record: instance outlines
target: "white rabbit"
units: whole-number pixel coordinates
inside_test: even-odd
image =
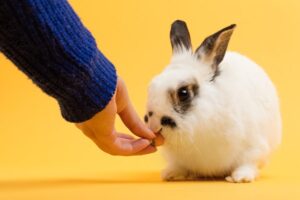
[[[172,24],[170,35],[173,52],[172,58],[170,63],[161,74],[157,75],[151,82],[148,89],[147,113],[144,120],[153,132],[159,132],[165,137],[164,151],[168,164],[167,168],[163,172],[161,177],[165,180],[192,180],[201,177],[222,177],[231,182],[253,182],[258,175],[258,171],[267,161],[271,152],[281,143],[281,120],[278,97],[274,86],[262,68],[248,58],[237,53],[226,52],[227,47],[235,25],[229,26],[206,38],[200,46],[193,52],[189,33],[185,22],[178,20]]]

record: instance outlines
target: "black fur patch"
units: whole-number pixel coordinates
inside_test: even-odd
[[[218,67],[215,72],[210,81],[213,82],[217,76],[218,77],[221,73],[221,72]]]
[[[233,31],[236,25],[234,24],[220,30],[212,35],[208,36],[196,50],[195,53],[197,55],[198,59],[204,59],[202,60],[207,61],[211,62],[214,73],[212,80],[214,80],[220,73],[218,66],[222,61],[225,55],[228,44]]]
[[[170,34],[171,43],[173,51],[177,51],[183,47],[187,49],[187,50],[192,48],[190,36],[187,26],[185,22],[180,20],[177,20],[172,24]]]
[[[166,116],[163,116],[161,119],[161,125],[164,126],[168,126],[172,128],[175,128],[177,125],[175,121],[170,117]]]
[[[153,112],[151,111],[148,112],[149,117],[151,117],[153,114]]]

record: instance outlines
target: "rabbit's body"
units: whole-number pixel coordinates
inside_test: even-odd
[[[266,161],[271,151],[280,143],[281,135],[281,124],[278,100],[274,86],[263,70],[253,62],[247,58],[237,53],[228,52],[220,65],[220,74],[212,84],[206,84],[201,87],[199,94],[192,111],[183,118],[188,124],[183,123],[182,128],[174,133],[172,129],[161,132],[166,139],[164,150],[169,163],[177,167],[181,167],[193,174],[201,176],[225,176],[242,164],[250,162],[260,166]]]
[[[148,125],[154,132],[159,132],[165,137],[164,151],[168,162],[168,166],[162,175],[164,180],[179,180],[194,179],[200,177],[226,177],[226,180],[233,182],[251,182],[257,177],[259,168],[267,161],[270,154],[279,144],[281,140],[281,120],[278,99],[275,88],[263,69],[249,59],[237,53],[229,52],[225,55],[227,46],[235,25],[229,26],[206,38],[199,48],[193,53],[189,34],[185,22],[177,21],[172,24],[171,35],[171,41],[173,49],[173,56],[171,62],[164,71],[153,79],[149,87],[148,94],[147,114],[145,118]]]

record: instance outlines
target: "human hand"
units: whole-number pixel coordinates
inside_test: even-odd
[[[116,90],[114,95],[111,100],[105,108],[90,119],[81,123],[76,123],[76,126],[87,136],[94,141],[99,148],[105,152],[114,155],[121,155],[125,156],[134,155],[139,155],[151,153],[156,151],[156,147],[151,144],[153,139],[156,146],[162,145],[163,141],[163,137],[160,135],[156,135],[149,129],[146,126],[139,118],[130,101],[126,87],[124,82],[120,77],[118,79]],[[130,131],[141,138],[137,139],[129,135],[117,132],[114,127],[115,119],[117,114],[119,115],[123,122],[127,127]]]

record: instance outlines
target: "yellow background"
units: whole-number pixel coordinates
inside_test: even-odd
[[[56,101],[44,94],[8,60],[0,54],[0,199],[146,199],[243,199],[300,199],[300,152],[299,105],[300,63],[299,59],[300,33],[300,0],[228,0],[224,1],[218,0],[153,0],[149,1],[143,0],[71,0],[70,2],[85,24],[93,34],[100,48],[115,65],[120,76],[126,81],[131,98],[138,112],[142,116],[145,110],[146,88],[148,83],[154,75],[160,72],[170,59],[171,51],[169,40],[169,25],[176,19],[183,19],[188,23],[194,47],[200,44],[204,37],[232,23],[238,24],[228,49],[238,51],[248,56],[264,67],[277,87],[280,97],[284,128],[282,146],[274,155],[270,165],[263,170],[262,176],[257,182],[250,184],[231,184],[221,181],[166,183],[161,182],[159,173],[165,164],[159,153],[140,157],[113,157],[102,152],[72,124],[65,122],[60,115]],[[119,130],[127,131],[118,120],[117,126]]]

